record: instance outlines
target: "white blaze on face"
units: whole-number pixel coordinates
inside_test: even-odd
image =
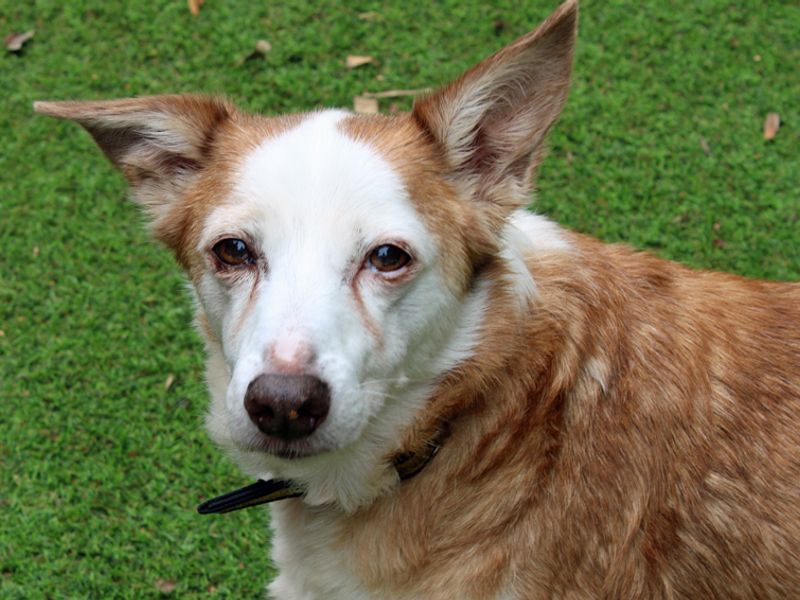
[[[218,240],[228,237],[246,239],[265,267],[256,273],[232,279],[219,278],[209,266],[198,287],[199,299],[212,327],[222,341],[222,353],[230,375],[224,403],[232,442],[245,447],[258,435],[245,410],[243,400],[248,384],[261,373],[304,373],[317,376],[331,387],[331,406],[327,418],[307,441],[313,452],[337,450],[354,443],[402,383],[421,376],[428,357],[408,348],[428,345],[434,353],[437,345],[428,339],[446,335],[447,305],[453,301],[435,264],[436,245],[410,201],[400,177],[375,149],[342,133],[337,125],[348,114],[329,110],[307,116],[298,126],[264,142],[244,160],[231,197],[208,215],[199,249],[204,252]],[[413,256],[415,273],[392,280],[364,263],[371,250],[386,243],[402,246]]]

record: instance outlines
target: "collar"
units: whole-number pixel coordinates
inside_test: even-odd
[[[273,479],[267,481],[259,480],[252,484],[213,498],[199,505],[196,510],[201,514],[224,513],[285,499],[305,496],[305,488],[298,483],[290,480]],[[400,480],[407,480],[420,472],[433,458],[437,454],[449,432],[445,426],[437,429],[432,438],[427,441],[419,451],[413,452],[406,452],[396,455],[392,462]]]

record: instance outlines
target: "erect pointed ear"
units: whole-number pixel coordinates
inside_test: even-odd
[[[576,32],[578,5],[576,0],[568,0],[534,31],[522,37],[464,73],[459,79],[417,102],[412,113],[416,120],[441,145],[450,166],[456,174],[472,184],[475,193],[506,206],[504,211],[529,202],[530,178],[541,157],[544,138],[561,111],[567,97]]]
[[[45,115],[74,120],[86,128],[114,165],[122,171],[130,184],[133,198],[152,212],[174,200],[208,161],[216,137],[222,125],[231,118],[236,110],[232,105],[219,98],[195,95],[168,95],[104,101],[68,102],[34,102],[34,110]]]

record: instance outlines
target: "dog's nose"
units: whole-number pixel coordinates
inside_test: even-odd
[[[257,427],[265,434],[286,440],[290,440],[309,436],[320,425],[327,415],[330,405],[330,390],[327,384],[315,376],[304,375],[262,374],[253,380],[247,388],[244,403],[250,418]]]

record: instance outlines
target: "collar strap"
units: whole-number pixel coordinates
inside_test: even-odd
[[[224,513],[285,499],[305,496],[305,490],[301,485],[290,480],[273,479],[268,481],[260,480],[252,484],[204,502],[197,507],[197,511],[201,514]],[[445,427],[440,427],[429,441],[417,452],[407,452],[397,455],[393,461],[393,465],[401,481],[409,479],[420,472],[433,458],[438,452],[448,432]]]

